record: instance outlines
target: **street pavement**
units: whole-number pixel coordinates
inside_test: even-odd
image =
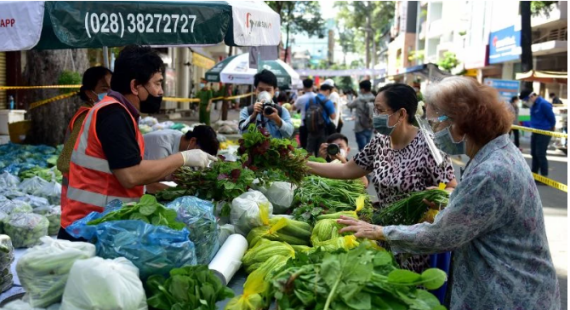
[[[562,305],[562,309],[567,309],[567,293],[568,251],[567,228],[568,220],[568,198],[566,193],[557,189],[544,185],[537,186],[543,206],[546,230],[550,249],[559,280]],[[547,157],[549,161],[549,178],[567,185],[568,181],[567,172],[567,167],[568,157],[559,151],[553,150],[549,150]],[[349,157],[351,158],[359,151],[355,140],[353,131],[354,125],[349,109],[343,112],[344,127],[343,125],[342,133],[348,137],[351,150]],[[530,148],[530,133],[525,133],[521,138],[521,142],[522,152],[528,163],[531,164]],[[467,156],[454,157],[452,159],[457,178],[459,179],[460,168],[465,166],[468,160]],[[194,116],[172,121],[188,123],[196,123],[198,119],[197,115]],[[239,111],[235,110],[229,110],[229,120],[239,120]],[[211,119],[213,123],[219,119],[219,110],[212,110]],[[368,192],[375,200],[377,196],[373,186],[368,187]]]

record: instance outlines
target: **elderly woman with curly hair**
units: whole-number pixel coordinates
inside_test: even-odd
[[[427,117],[434,123],[435,141],[441,150],[451,155],[466,154],[470,159],[463,176],[450,198],[448,206],[438,214],[433,223],[423,223],[410,226],[377,226],[343,217],[339,222],[346,225],[342,232],[352,231],[358,237],[387,241],[395,252],[420,254],[453,251],[453,260],[450,285],[451,291],[450,310],[467,309],[534,309],[555,310],[560,309],[560,291],[547,240],[541,201],[529,167],[522,155],[510,141],[508,135],[513,116],[508,106],[500,100],[497,91],[468,77],[449,77],[428,88],[425,94]]]

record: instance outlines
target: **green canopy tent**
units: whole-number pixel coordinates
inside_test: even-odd
[[[301,82],[298,73],[287,64],[279,59],[265,61],[261,60],[258,69],[249,68],[249,53],[245,53],[243,54],[229,57],[215,65],[213,68],[206,72],[205,78],[209,82],[218,82],[234,84],[253,84],[255,74],[259,71],[266,69],[274,73],[277,78],[279,87],[283,87],[293,85],[298,86]]]
[[[0,27],[0,51],[12,51],[38,49],[94,48],[124,46],[130,44],[165,46],[214,45],[224,42],[231,46],[275,46],[279,44],[280,36],[280,16],[261,1],[220,2],[208,1],[139,1],[135,2],[119,1],[100,2],[96,1],[13,1],[0,3],[0,10],[8,19],[9,27]]]

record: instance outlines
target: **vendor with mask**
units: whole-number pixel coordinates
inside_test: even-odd
[[[144,135],[145,146],[144,157],[145,160],[155,160],[165,158],[173,154],[187,150],[199,149],[213,156],[217,156],[220,144],[217,138],[217,134],[212,127],[204,125],[198,125],[184,134],[177,130],[165,129],[151,132]],[[159,183],[154,183],[146,186],[146,193],[154,193],[167,188],[170,186]]]
[[[83,123],[72,153],[69,172],[69,183],[66,196],[67,204],[62,210],[61,229],[57,238],[75,240],[64,229],[72,223],[93,211],[102,212],[109,202],[116,199],[126,202],[138,201],[143,194],[145,185],[161,181],[182,166],[205,167],[217,158],[198,149],[183,151],[159,160],[143,160],[144,150],[144,139],[138,127],[139,113],[158,113],[162,102],[163,62],[156,52],[149,47],[130,45],[122,50],[115,62],[115,71],[111,81],[111,91],[89,111]]]
[[[94,104],[100,101],[107,93],[110,87],[112,72],[108,69],[102,66],[88,68],[84,73],[82,80],[82,85],[78,94],[83,103],[70,120],[67,130],[63,149],[57,161],[57,168],[63,175],[62,185],[61,206],[62,209],[66,207],[66,200],[67,188],[69,177],[69,170],[71,155],[84,119],[87,114]]]
[[[413,192],[423,191],[431,187],[436,187],[441,183],[445,183],[448,190],[455,188],[456,182],[453,167],[450,160],[447,156],[441,165],[437,164],[429,148],[424,132],[413,124],[418,104],[416,93],[412,87],[404,84],[390,84],[381,88],[375,100],[373,122],[376,133],[368,144],[353,159],[342,165],[308,162],[311,173],[327,178],[338,179],[357,179],[372,173],[371,180],[375,187],[378,197],[380,209],[386,208],[391,204],[405,198]],[[402,268],[418,272],[422,272],[429,267],[429,255],[400,256],[395,256]]]

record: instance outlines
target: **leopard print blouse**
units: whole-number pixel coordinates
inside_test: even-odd
[[[455,179],[454,169],[448,156],[444,156],[444,161],[439,167],[432,156],[422,130],[417,135],[405,148],[398,150],[391,149],[389,136],[376,134],[367,146],[354,157],[355,164],[372,173],[372,181],[378,195],[380,208],[384,208],[392,203],[404,198],[412,192],[423,191],[428,187],[437,186],[441,183],[447,183]]]

